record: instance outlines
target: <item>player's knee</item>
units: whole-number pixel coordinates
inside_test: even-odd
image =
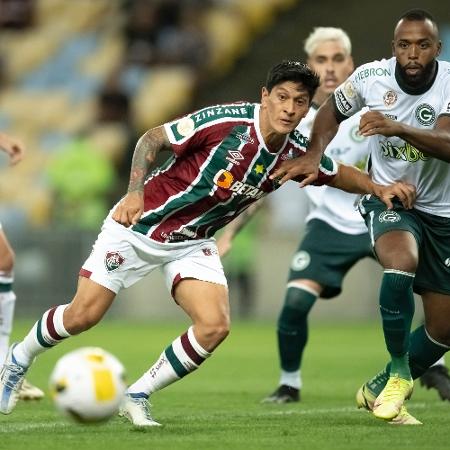
[[[209,351],[213,349],[219,345],[228,335],[230,331],[230,321],[228,316],[222,315],[221,316],[211,319],[197,323],[195,326],[196,331],[199,335],[199,341],[201,341],[205,347],[205,349]]]

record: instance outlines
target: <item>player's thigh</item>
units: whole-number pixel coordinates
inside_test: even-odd
[[[300,279],[305,285],[324,298],[331,298],[338,295],[341,291],[342,281],[350,269],[361,259],[372,255],[370,241],[367,234],[355,235],[344,233],[332,227],[324,221],[317,219],[313,219],[308,223],[305,235],[292,259],[288,279],[288,287],[297,285]]]
[[[436,340],[438,343],[443,344],[448,347],[450,347],[450,294],[446,294],[428,291],[422,293],[422,297],[425,319],[425,323],[426,329],[432,339]]]

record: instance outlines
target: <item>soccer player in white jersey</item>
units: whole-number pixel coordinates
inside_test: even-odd
[[[307,140],[295,129],[308,110],[319,81],[318,76],[303,63],[292,61],[284,61],[272,67],[262,90],[261,103],[238,103],[208,107],[148,131],[138,141],[133,157],[128,192],[115,206],[106,220],[90,255],[82,267],[77,291],[71,303],[54,307],[44,313],[21,342],[12,345],[0,374],[0,413],[9,414],[16,405],[18,388],[35,357],[69,337],[89,329],[101,320],[120,290],[133,284],[159,266],[164,273],[168,288],[176,302],[192,320],[193,325],[169,344],[149,370],[128,388],[122,412],[136,426],[160,425],[152,419],[147,402],[149,395],[177,381],[198,368],[228,335],[230,323],[226,281],[213,235],[260,198],[278,188],[278,181],[269,177],[284,159],[304,156]],[[406,207],[412,207],[416,190],[408,183],[399,183],[381,187],[371,181],[369,176],[353,167],[338,164],[324,154],[319,172],[319,184],[325,182],[349,191],[373,193],[391,206],[390,198],[401,196]],[[154,157],[162,150],[172,151],[173,155],[164,165],[153,170]]]
[[[377,257],[384,269],[384,273],[380,290],[380,308],[386,345],[392,359],[386,368],[362,386],[357,395],[358,404],[372,410],[376,417],[389,420],[397,415],[406,399],[411,396],[414,379],[420,376],[450,348],[450,241],[450,170],[450,63],[437,60],[441,47],[437,26],[432,16],[424,10],[416,9],[404,14],[396,24],[392,45],[394,57],[360,66],[336,91],[319,112],[312,131],[312,141],[306,158],[302,163],[284,164],[272,175],[283,182],[293,177],[304,176],[304,185],[315,179],[317,159],[323,152],[338,123],[366,106],[371,110],[361,116],[360,131],[363,136],[370,137],[370,155],[368,166],[373,180],[384,185],[400,179],[417,186],[417,200],[412,211],[406,211],[398,205],[388,212],[372,196],[365,196],[360,203],[360,210],[366,220]],[[410,333],[414,309],[413,290],[422,297],[426,323]]]
[[[16,297],[12,288],[14,279],[14,263],[15,255],[0,223],[0,366],[5,361],[9,346],[9,340],[12,329]],[[11,165],[15,165],[22,160],[24,153],[24,146],[22,142],[4,133],[0,133],[0,149],[9,155]],[[19,398],[25,400],[40,400],[44,395],[43,391],[25,380],[19,392]]]

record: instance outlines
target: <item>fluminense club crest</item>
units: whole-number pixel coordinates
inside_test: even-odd
[[[124,263],[125,259],[119,252],[115,251],[108,251],[105,256],[105,260],[104,261],[106,270],[109,272],[115,271],[116,270]]]

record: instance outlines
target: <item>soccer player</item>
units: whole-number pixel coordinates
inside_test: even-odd
[[[162,268],[169,289],[177,303],[191,319],[194,325],[172,341],[146,373],[129,387],[121,413],[137,426],[158,426],[149,413],[148,396],[182,378],[198,368],[228,335],[230,318],[226,281],[213,235],[253,203],[278,187],[278,181],[268,178],[283,160],[304,155],[307,140],[295,128],[307,112],[319,82],[318,76],[301,62],[284,61],[270,69],[260,104],[240,103],[208,107],[148,131],[138,141],[133,157],[128,192],[115,206],[105,221],[91,254],[81,268],[78,289],[71,303],[54,307],[45,312],[21,342],[12,345],[0,374],[0,412],[9,414],[16,404],[18,387],[35,357],[69,337],[87,330],[99,322],[120,290],[133,284],[156,268]],[[380,198],[390,207],[394,198],[399,196],[407,209],[413,206],[415,188],[408,183],[395,183],[388,187],[373,183],[368,175],[353,167],[336,163],[325,155],[320,164],[318,184],[325,183],[350,191],[370,193]],[[173,155],[164,165],[152,171],[153,163],[158,153],[164,150],[172,151]]]
[[[11,335],[16,297],[12,288],[14,277],[14,253],[0,223],[0,365],[3,365],[8,351],[10,334]],[[4,133],[0,133],[0,149],[9,155],[11,165],[15,165],[22,160],[24,152],[24,146],[20,141]],[[44,395],[43,391],[25,380],[18,393],[19,398],[25,400],[40,400]]]
[[[295,176],[304,176],[303,185],[315,179],[317,161],[334,134],[339,122],[353,115],[366,105],[371,110],[362,115],[359,129],[363,136],[370,137],[370,156],[368,164],[373,181],[386,185],[394,180],[409,181],[417,186],[417,200],[413,209],[409,212],[397,204],[389,212],[371,195],[364,196],[360,204],[377,257],[384,269],[380,292],[380,308],[386,345],[392,359],[386,368],[362,386],[357,395],[358,404],[372,410],[376,417],[389,421],[398,414],[404,402],[412,394],[413,380],[423,374],[431,365],[448,351],[450,344],[450,240],[450,178],[449,174],[450,148],[450,63],[437,60],[441,47],[437,25],[432,16],[424,10],[416,9],[403,14],[395,28],[392,46],[394,56],[388,60],[376,61],[359,67],[322,107],[313,125],[312,140],[304,162],[283,164],[272,176],[279,177],[281,183]],[[422,296],[426,323],[410,334],[411,323],[414,312],[413,290]]]

